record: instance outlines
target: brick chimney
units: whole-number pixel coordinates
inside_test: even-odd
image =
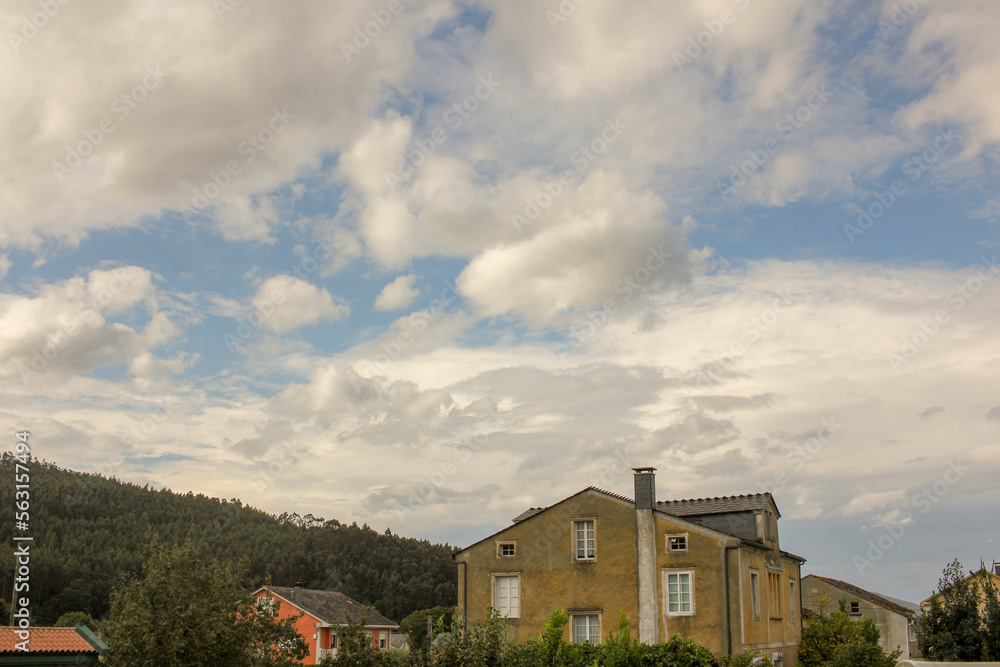
[[[655,488],[655,468],[649,467],[633,468],[634,478],[636,525],[636,550],[639,597],[639,641],[652,645],[658,642],[658,609],[656,557],[656,539],[653,512],[656,503]]]

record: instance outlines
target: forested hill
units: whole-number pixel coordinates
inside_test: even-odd
[[[234,501],[153,489],[64,469],[36,460],[30,462],[30,529],[14,531],[15,458],[7,451],[0,460],[0,535],[4,535],[0,548],[1,599],[10,601],[14,562],[11,534],[31,535],[31,608],[38,625],[51,624],[66,612],[84,611],[99,619],[109,610],[109,594],[116,583],[139,573],[143,546],[155,535],[168,544],[190,539],[205,557],[236,561],[248,557],[250,576],[257,582],[269,576],[273,585],[291,586],[300,581],[305,588],[336,590],[373,607],[397,622],[414,610],[457,603],[456,568],[450,558],[454,548],[362,527],[293,514],[276,517]]]

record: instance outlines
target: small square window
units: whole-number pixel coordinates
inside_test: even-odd
[[[682,534],[680,535],[669,535],[668,539],[669,551],[687,551],[687,534]]]
[[[851,615],[860,615],[861,613],[860,602],[856,601],[850,602],[850,611]]]
[[[516,545],[512,542],[503,542],[498,544],[498,557],[515,557],[515,549]]]

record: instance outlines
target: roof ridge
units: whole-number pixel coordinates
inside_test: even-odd
[[[694,498],[680,499],[661,501],[656,501],[659,503],[686,502],[695,502],[709,500],[721,500],[741,498],[751,498],[763,496],[771,496],[770,492],[757,493],[721,496]]]
[[[624,496],[595,486],[590,486],[583,490],[594,490],[631,503],[636,502],[632,499]]]

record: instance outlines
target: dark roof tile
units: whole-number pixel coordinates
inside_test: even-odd
[[[665,501],[657,501],[656,509],[675,516],[691,516],[754,511],[767,508],[773,501],[769,492],[745,495]]]
[[[298,602],[292,602],[295,591],[295,587],[270,586],[266,588],[278,596],[288,601],[324,622],[333,625],[341,625],[345,623],[345,615],[355,618],[365,618],[365,625],[376,626],[388,626],[399,627],[394,622],[341,593],[332,591],[305,589],[299,590]]]

